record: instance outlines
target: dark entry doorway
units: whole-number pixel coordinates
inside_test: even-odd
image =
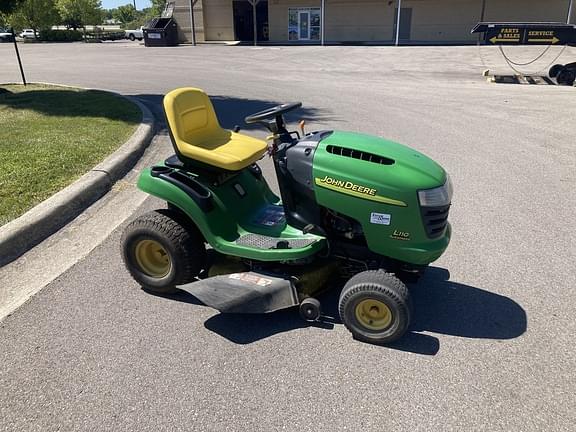
[[[233,0],[233,6],[234,28],[236,40],[249,42],[253,42],[254,38],[253,29],[253,5],[247,0]],[[268,0],[260,0],[256,7],[257,21],[257,41],[269,41],[268,28]]]
[[[411,39],[411,28],[412,12],[412,8],[401,8],[400,20],[400,24],[399,39],[407,41]],[[396,7],[395,11],[394,26],[394,38],[396,34],[396,21],[398,13],[398,9]]]

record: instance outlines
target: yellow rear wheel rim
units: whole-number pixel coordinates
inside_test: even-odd
[[[152,277],[161,278],[168,274],[172,265],[170,256],[164,247],[157,241],[148,239],[139,241],[135,248],[135,257],[138,265],[143,272]]]
[[[355,315],[358,322],[367,329],[375,331],[381,331],[390,326],[393,316],[392,312],[386,304],[376,299],[365,299],[358,303],[355,308]]]

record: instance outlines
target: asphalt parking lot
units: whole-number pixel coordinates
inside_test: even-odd
[[[110,89],[143,99],[158,115],[162,94],[181,85],[203,88],[212,96],[224,127],[242,124],[243,117],[279,102],[301,100],[306,108],[291,120],[306,119],[310,129],[331,128],[378,134],[416,148],[439,162],[450,174],[456,189],[451,212],[453,239],[448,251],[413,289],[416,316],[410,334],[392,347],[377,347],[355,341],[340,323],[307,326],[293,310],[266,316],[225,316],[196,304],[191,296],[158,297],[143,293],[123,268],[119,253],[120,227],[87,256],[0,323],[0,430],[153,430],[242,431],[307,430],[443,430],[572,430],[576,421],[575,290],[576,222],[575,88],[541,85],[491,85],[480,75],[486,65],[504,69],[495,49],[472,47],[234,47],[218,46],[146,48],[136,42],[93,45],[26,44],[20,47],[29,80]],[[18,81],[19,75],[10,44],[1,44],[0,82]],[[162,205],[150,198],[135,211],[136,215]],[[520,62],[530,58],[535,51],[522,48],[513,53]],[[559,61],[574,61],[576,50],[568,49]],[[154,144],[169,149],[167,136],[161,136]],[[326,297],[327,311],[334,313],[334,296]],[[265,174],[273,182],[269,161],[265,161]]]

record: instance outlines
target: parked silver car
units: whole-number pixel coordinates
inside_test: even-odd
[[[24,29],[19,35],[20,38],[27,39],[35,39],[36,37],[36,35],[33,29]]]

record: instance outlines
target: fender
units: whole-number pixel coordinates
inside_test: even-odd
[[[222,212],[216,199],[208,189],[192,178],[167,167],[160,166],[144,169],[139,177],[137,185],[140,190],[154,196],[175,206],[181,210],[193,221],[208,243],[213,246],[218,244],[218,238],[228,241],[233,241],[237,236],[236,222],[229,217],[226,212]]]

